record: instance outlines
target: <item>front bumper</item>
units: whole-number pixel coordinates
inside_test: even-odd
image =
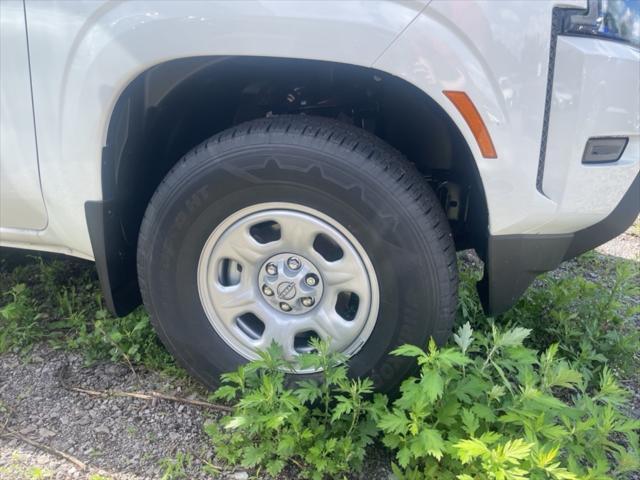
[[[489,236],[484,254],[485,266],[484,276],[477,286],[486,314],[497,315],[509,309],[520,297],[536,277],[541,273],[555,269],[563,261],[577,256],[602,244],[624,232],[634,221],[640,213],[640,174],[637,174],[631,185],[623,195],[621,200],[611,213],[596,224],[573,233],[552,235],[511,235]]]
[[[484,277],[477,286],[485,311],[493,316],[509,309],[521,296],[538,274],[555,269],[562,262],[594,248],[624,232],[633,222],[640,212],[640,51],[628,45],[595,38],[561,36],[557,38],[554,69],[551,73],[552,86],[548,115],[548,133],[539,166],[538,194],[546,198],[553,207],[544,213],[538,212],[534,215],[539,225],[522,226],[521,234],[488,235],[481,255],[485,262]],[[629,138],[624,152],[617,161],[604,164],[584,164],[582,160],[586,142],[593,137],[621,137]]]
[[[630,45],[594,38],[559,36],[557,42],[545,159],[542,171],[542,193],[556,205],[553,213],[543,227],[527,233],[571,233],[597,223],[609,215],[619,203],[640,169],[640,51]],[[587,141],[594,137],[628,137],[628,142],[620,159],[615,162],[602,164],[584,164],[582,160]]]

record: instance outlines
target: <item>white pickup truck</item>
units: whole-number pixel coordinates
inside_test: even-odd
[[[484,262],[484,277],[478,287],[486,312],[495,315],[509,308],[537,275],[615,236],[632,223],[640,208],[640,2],[634,0],[464,1],[149,1],[1,0],[0,5],[1,144],[0,243],[5,246],[57,252],[95,260],[107,306],[116,315],[126,314],[143,301],[164,344],[193,375],[212,387],[221,372],[232,370],[275,340],[290,359],[308,350],[310,337],[329,338],[333,348],[349,355],[352,374],[371,376],[381,390],[395,386],[413,363],[387,354],[401,343],[425,344],[430,335],[443,342],[451,330],[457,299],[456,250],[474,248]]]

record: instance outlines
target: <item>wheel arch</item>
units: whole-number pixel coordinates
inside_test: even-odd
[[[289,74],[311,82],[314,78],[335,76],[337,71],[356,84],[367,79],[375,89],[376,84],[393,85],[387,90],[382,113],[384,128],[372,127],[360,118],[363,128],[378,128],[374,133],[404,153],[435,186],[459,181],[469,192],[467,213],[456,235],[457,248],[473,247],[480,251],[484,249],[488,224],[487,204],[481,177],[471,149],[456,123],[441,105],[429,95],[404,79],[373,68],[326,61],[288,58],[232,56],[204,56],[181,58],[162,62],[137,75],[120,93],[109,116],[101,162],[102,200],[86,202],[85,209],[90,238],[107,306],[116,315],[126,314],[140,303],[136,274],[135,251],[138,230],[148,201],[165,174],[182,155],[206,138],[239,122],[265,115],[264,109],[243,104],[241,97],[259,85],[262,74],[272,81],[280,81]],[[229,90],[229,85],[237,84],[239,78],[249,82],[243,91]],[[356,92],[340,93],[348,96],[366,92],[370,85],[366,82]],[[445,202],[449,190],[445,186]],[[420,150],[428,144],[427,152]]]

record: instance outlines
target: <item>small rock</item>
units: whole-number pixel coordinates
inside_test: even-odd
[[[36,427],[32,425],[30,425],[20,430],[20,433],[24,435],[28,435],[32,433],[36,430]]]
[[[248,480],[249,476],[249,474],[245,471],[237,471],[229,475],[229,479],[236,480]]]
[[[56,433],[46,428],[40,428],[38,431],[38,435],[42,438],[48,438],[53,437],[57,434]]]
[[[103,433],[108,435],[110,432],[110,431],[106,426],[102,425],[97,427],[93,430],[97,433]]]
[[[90,419],[90,418],[86,416],[81,416],[76,422],[77,425],[85,426],[89,424],[91,420]]]

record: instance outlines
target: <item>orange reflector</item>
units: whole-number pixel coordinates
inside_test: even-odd
[[[497,154],[488,131],[478,111],[473,103],[466,93],[461,91],[442,91],[455,106],[464,118],[472,132],[476,140],[482,154],[486,158],[497,158]]]

